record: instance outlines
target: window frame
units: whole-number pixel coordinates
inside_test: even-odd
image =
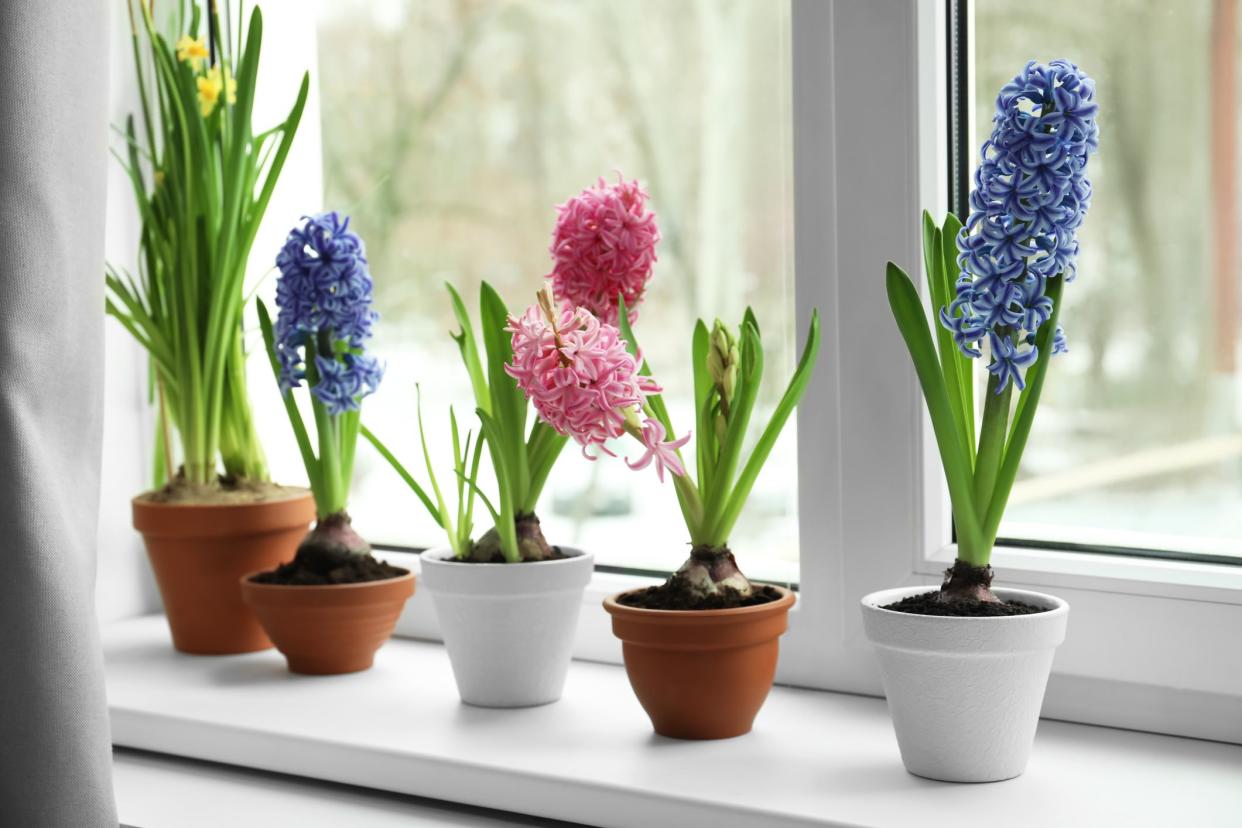
[[[792,0],[792,28],[795,285],[798,331],[806,327],[811,307],[819,307],[825,331],[819,364],[798,412],[800,588],[776,675],[781,684],[880,696],[883,690],[857,605],[863,594],[891,586],[934,584],[955,556],[950,509],[930,423],[906,350],[894,328],[881,281],[886,257],[912,270],[921,266],[919,219],[923,206],[942,214],[949,205],[948,21],[955,12],[950,3],[890,0],[875,2]],[[992,560],[1005,585],[1057,592],[1074,609],[1068,638],[1057,656],[1044,707],[1046,717],[1242,743],[1242,657],[1231,645],[1230,629],[1242,629],[1242,566],[998,545]],[[618,663],[622,654],[599,603],[607,594],[659,582],[650,576],[599,570],[586,591],[574,657]],[[431,640],[439,638],[430,602],[414,600],[398,633]],[[966,12],[967,43],[973,43],[971,16]],[[1214,651],[1223,657],[1212,664],[1200,655]],[[401,555],[402,562],[417,567],[417,557]]]
[[[798,412],[799,600],[791,612],[776,678],[782,684],[878,696],[883,694],[873,652],[863,636],[859,599],[884,587],[935,583],[954,555],[948,504],[934,441],[910,361],[889,314],[882,278],[887,257],[910,269],[921,267],[919,217],[923,207],[942,214],[949,204],[946,26],[952,0],[792,0],[791,22],[796,330],[805,330],[813,306],[822,312],[823,340],[819,363]],[[1242,625],[1242,566],[1004,546],[992,558],[1003,584],[1055,592],[1072,606],[1069,635],[1058,653],[1043,710],[1046,717],[1242,743],[1242,652],[1234,640]],[[598,570],[586,592],[574,654],[581,659],[620,663],[620,646],[599,603],[608,594],[658,582],[649,575]],[[148,447],[153,417],[143,401],[145,361],[138,357],[123,411],[110,406],[111,426]],[[118,565],[144,579],[145,605],[125,604],[135,614],[156,608],[132,533],[123,538],[111,519],[102,546],[101,567]],[[399,622],[397,635],[440,639],[430,598],[419,589]],[[318,117],[307,118],[299,169],[319,163]],[[418,569],[418,555],[392,550],[383,556]],[[318,114],[318,92],[313,85],[309,113]],[[140,469],[149,467],[149,453],[136,452]],[[290,51],[304,64],[305,51]],[[288,169],[281,181],[300,175]]]
[[[912,272],[921,272],[919,217],[923,206],[941,215],[948,208],[947,33],[951,4],[901,0],[868,4],[795,0],[795,65],[811,30],[829,26],[837,66],[850,66],[851,79],[830,75],[828,102],[800,97],[795,74],[795,170],[800,170],[799,135],[806,136],[807,104],[823,106],[823,121],[837,125],[831,144],[837,157],[836,201],[851,209],[826,213],[836,240],[835,292],[850,299],[849,314],[832,313],[828,347],[836,346],[835,417],[822,425],[835,428],[833,448],[823,459],[838,458],[841,487],[827,511],[840,517],[836,542],[824,552],[803,555],[804,564],[822,559],[839,578],[837,619],[819,652],[825,689],[878,694],[882,691],[855,603],[870,590],[904,585],[935,584],[955,557],[949,505],[933,435],[913,370],[892,322],[882,286],[883,260],[889,257]],[[1054,591],[1072,607],[1069,634],[1056,659],[1043,710],[1046,717],[1242,743],[1242,652],[1231,642],[1242,625],[1242,566],[998,545],[992,558],[1001,582],[1010,586]],[[800,267],[806,229],[816,230],[800,199],[795,217]],[[868,157],[889,152],[891,163],[878,169]],[[893,44],[907,44],[912,64],[894,53]],[[974,43],[967,14],[967,43]],[[908,146],[905,159],[894,152]]]

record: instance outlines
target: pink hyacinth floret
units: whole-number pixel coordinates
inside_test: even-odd
[[[662,423],[655,419],[647,418],[642,426],[642,441],[646,450],[636,462],[625,461],[632,470],[641,470],[654,461],[657,476],[662,483],[664,479],[664,471],[666,466],[673,475],[682,476],[686,473],[677,451],[689,441],[690,435],[688,434],[674,441],[665,441],[666,431]]]
[[[555,296],[561,304],[570,308],[584,306],[610,325],[618,323],[618,295],[624,296],[631,324],[637,319],[636,307],[641,301],[657,258],[655,249],[660,237],[654,214],[644,207],[648,196],[636,180],[627,182],[619,176],[618,183],[608,185],[602,177],[596,186],[585,190],[558,207],[558,215],[550,251],[555,262],[550,278]]]

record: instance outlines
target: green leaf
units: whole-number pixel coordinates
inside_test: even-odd
[[[961,404],[954,409],[960,413],[963,427],[963,438],[969,454],[973,456],[975,451],[974,382],[973,372],[974,360],[961,352],[953,341],[950,333],[938,324],[938,319],[934,320],[948,342],[949,351],[954,357],[945,364],[952,365],[956,378],[957,391]],[[941,273],[944,299],[942,304],[949,304],[956,293],[956,283],[960,270],[957,264],[957,240],[962,224],[954,214],[948,213],[941,230],[943,263]]]
[[[470,379],[477,406],[491,413],[491,397],[482,365],[472,322],[463,301],[454,286],[446,282],[445,286],[449,293],[454,314],[461,329],[459,333],[451,335],[458,346]]]
[[[525,449],[528,402],[516,382],[505,370],[505,365],[512,361],[511,337],[505,330],[508,323],[508,310],[500,296],[489,283],[483,281],[480,291],[480,313],[484,346],[487,357],[487,374],[492,403],[491,417],[494,423],[495,437],[488,435],[489,445],[504,454],[511,488],[512,505],[516,508],[524,502],[530,487],[530,471]]]
[[[718,449],[712,419],[711,407],[715,387],[708,369],[708,356],[710,345],[710,334],[704,320],[698,319],[692,337],[692,358],[697,434],[696,447],[697,478],[703,492],[708,495],[712,489]]]
[[[973,447],[974,439],[973,419],[966,420],[962,406],[962,390],[958,387],[959,375],[957,364],[962,356],[955,343],[950,332],[939,323],[939,310],[947,305],[949,301],[944,271],[944,247],[945,241],[942,231],[932,222],[930,214],[924,211],[924,242],[927,246],[930,237],[930,250],[925,246],[924,255],[931,310],[931,326],[934,330],[942,373],[945,381],[946,390],[955,419],[962,431],[963,444]],[[973,448],[966,453],[973,458]]]
[[[676,478],[675,490],[679,506],[689,534],[697,542],[704,529],[703,506],[696,487],[687,467],[686,475]],[[661,395],[655,394],[647,396],[645,408],[664,426],[667,440],[672,441],[676,440],[676,431],[673,426],[669,413]],[[623,296],[618,294],[618,325],[629,353],[637,358],[640,352],[637,340],[629,321],[628,309]],[[639,368],[640,375],[647,376],[652,375],[649,365],[644,357]],[[677,456],[682,459],[680,449]]]
[[[451,535],[452,530],[447,507],[438,484],[434,470],[434,465],[427,444],[423,419],[421,411],[421,387],[416,384],[416,415],[420,444],[431,486],[434,493],[440,525]],[[455,436],[456,428],[455,417],[451,417]],[[454,445],[454,457],[456,457],[456,445]]]
[[[273,328],[268,311],[264,303],[260,299],[257,303],[258,316],[269,363],[293,431],[316,502],[320,501],[324,494],[321,476],[321,468],[313,450],[308,433],[291,392],[281,392],[279,387],[280,379],[280,368],[275,351]]]
[[[619,329],[626,343],[627,351],[633,356],[638,357],[640,352],[636,337],[628,319],[628,310],[624,299],[620,294],[618,298],[619,306],[618,323]],[[647,402],[655,415],[665,428],[667,440],[674,441],[676,437],[669,413],[661,395],[655,394],[647,396]],[[638,373],[643,376],[651,376],[652,372],[647,361],[644,357]]]
[[[526,450],[530,478],[524,501],[517,504],[518,511],[524,513],[534,513],[541,492],[556,462],[569,440],[568,435],[561,435],[545,422],[537,419],[532,426]]]
[[[930,213],[925,209],[922,214],[922,248],[924,259],[925,272],[928,276],[932,296],[936,296],[936,290],[931,275],[936,272],[939,262],[938,257],[934,256],[935,242],[938,229]]]
[[[749,324],[761,338],[761,330],[756,316],[752,307],[747,306],[743,316],[743,326]]]
[[[959,549],[967,556],[981,547],[981,530],[973,499],[971,463],[961,439],[961,426],[955,420],[925,314],[913,283],[901,268],[889,261],[886,273],[886,285],[891,311],[912,359],[923,393],[936,438],[950,494],[959,538]]]
[[[741,472],[730,496],[718,528],[726,543],[737,521],[762,468],[766,462],[783,428],[805,392],[817,361],[820,347],[820,323],[818,310],[813,310],[806,340],[799,362],[774,412]]]
[[[363,424],[360,427],[360,433],[390,465],[419,499],[433,519],[440,525],[444,527],[444,519],[431,499],[413,476],[380,439]]]
[[[513,489],[510,470],[505,452],[498,447],[503,438],[496,420],[480,408],[477,412],[489,450],[497,483],[497,496],[498,506],[494,509],[495,521],[495,528],[499,537],[502,554],[508,562],[517,563],[521,558],[517,543],[514,506],[512,495]]]

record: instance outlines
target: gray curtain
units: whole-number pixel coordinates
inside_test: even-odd
[[[94,608],[95,553],[102,423],[103,311],[102,279],[108,127],[109,16],[103,0],[3,0],[0,4],[0,798],[0,825],[27,828],[90,828],[117,825],[111,785],[109,733],[101,654]]]

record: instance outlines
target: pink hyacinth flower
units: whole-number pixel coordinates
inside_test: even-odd
[[[640,407],[647,394],[658,393],[661,389],[651,378],[639,375],[637,361],[628,351],[616,328],[602,322],[585,308],[551,310],[550,301],[546,307],[533,303],[520,318],[510,317],[506,330],[512,334],[513,361],[505,366],[506,372],[515,379],[542,419],[560,433],[574,438],[583,448],[584,456],[595,459],[587,450],[591,445],[602,448],[605,441],[625,433],[626,411]],[[555,325],[549,315],[556,315]]]
[[[666,443],[664,427],[651,419],[640,429],[635,415],[641,411],[647,394],[658,394],[662,390],[651,377],[639,374],[640,360],[631,355],[617,328],[601,321],[585,307],[555,310],[545,289],[520,318],[510,317],[506,330],[510,333],[514,360],[504,367],[534,406],[539,416],[559,433],[575,438],[587,459],[597,459],[587,451],[592,445],[611,455],[603,443],[627,432],[643,442],[647,452],[629,467],[639,470],[654,462],[661,482],[665,468],[680,476],[686,472],[676,452],[690,437]]]
[[[655,249],[660,237],[654,214],[644,207],[648,196],[637,181],[626,182],[620,178],[616,184],[606,184],[602,177],[596,186],[585,190],[558,207],[558,215],[550,251],[555,262],[550,278],[556,299],[568,308],[585,307],[611,326],[618,323],[618,294],[624,297],[631,324],[637,319],[636,307],[641,301],[657,258]]]
[[[642,440],[646,450],[636,462],[625,461],[631,470],[641,470],[654,461],[657,476],[662,483],[664,479],[664,470],[666,466],[673,475],[684,476],[685,470],[677,451],[689,441],[690,435],[685,435],[674,441],[665,441],[666,431],[662,423],[655,419],[647,418],[642,428]]]

